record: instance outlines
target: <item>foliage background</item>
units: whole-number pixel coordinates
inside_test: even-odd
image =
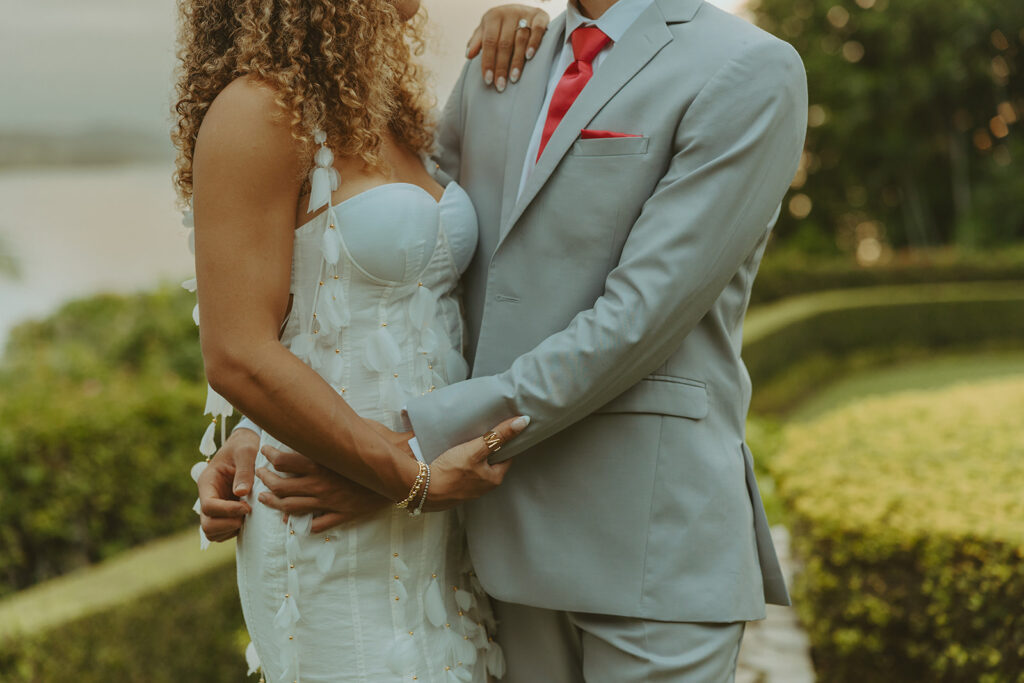
[[[1001,0],[754,0],[749,6],[758,25],[794,44],[806,64],[811,105],[806,151],[778,232],[794,247],[819,253],[844,252],[869,265],[892,257],[889,247],[923,247],[952,244],[970,248],[1007,244],[1024,237],[1024,175],[1019,172],[1024,155],[1019,123],[1024,114],[1024,3]]]

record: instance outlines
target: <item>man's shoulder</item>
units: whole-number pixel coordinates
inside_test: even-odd
[[[704,1],[690,22],[668,24],[674,38],[669,48],[673,53],[693,64],[695,55],[706,71],[714,72],[719,67],[739,57],[748,55],[774,62],[800,62],[795,50],[790,44],[740,17]]]

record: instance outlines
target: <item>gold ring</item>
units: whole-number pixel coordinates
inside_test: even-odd
[[[521,18],[518,23],[518,29],[527,29],[531,26],[528,20],[524,18]]]
[[[499,451],[503,444],[503,440],[498,434],[493,431],[489,431],[483,438],[485,443],[490,453],[495,453]]]

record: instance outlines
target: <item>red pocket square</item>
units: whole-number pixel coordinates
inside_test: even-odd
[[[635,138],[642,137],[641,135],[615,132],[611,131],[599,130],[583,129],[581,131],[580,138],[585,140],[590,139],[619,138]]]

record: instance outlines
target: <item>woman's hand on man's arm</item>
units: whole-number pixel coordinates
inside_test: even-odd
[[[259,468],[257,475],[268,490],[260,493],[258,502],[286,514],[314,514],[312,532],[317,533],[340,524],[356,521],[386,508],[395,503],[297,453],[287,453],[265,445],[262,451],[277,472],[289,475],[283,477],[267,468]],[[482,436],[449,449],[431,464],[431,478],[423,508],[427,512],[449,509],[463,502],[480,497],[500,484],[511,463],[488,464],[491,452]],[[530,421],[524,418],[513,418],[503,422],[493,429],[503,443],[508,443],[524,430]],[[393,432],[383,425],[368,420],[372,429],[392,443],[406,442],[413,434]]]

